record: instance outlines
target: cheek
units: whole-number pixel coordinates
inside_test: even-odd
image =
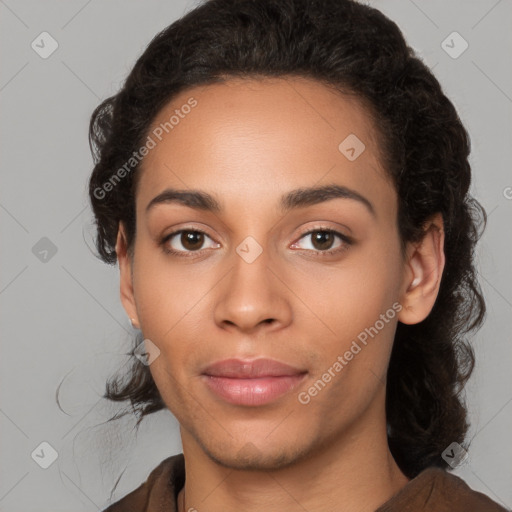
[[[310,277],[301,292],[317,315],[309,315],[303,327],[306,331],[318,333],[317,340],[319,345],[309,348],[322,356],[315,368],[315,376],[321,375],[337,361],[339,355],[345,360],[343,371],[344,378],[358,380],[364,376],[372,373],[380,378],[385,374],[396,328],[397,316],[401,306],[398,302],[400,279],[400,266],[398,244],[387,244],[381,241],[365,248],[337,268],[325,268],[315,273],[315,279]]]
[[[343,273],[331,277],[324,288],[313,287],[309,290],[318,300],[317,311],[322,322],[311,316],[304,324],[303,328],[310,333],[309,360],[315,361],[311,369],[311,377],[299,398],[301,404],[308,403],[309,412],[315,416],[321,417],[325,428],[336,428],[340,421],[351,421],[361,415],[368,405],[383,389],[397,322],[397,311],[400,307],[393,294],[393,272],[384,264],[375,265],[375,260],[370,268]]]
[[[397,252],[394,246],[373,243],[364,248],[359,249],[336,266],[318,266],[314,272],[305,267],[300,271],[301,277],[296,279],[296,286],[295,290],[299,290],[298,294],[311,309],[318,314],[319,319],[324,321],[327,326],[332,326],[332,330],[345,338],[356,335],[358,331],[373,324],[393,303],[399,295],[400,271]]]
[[[160,337],[169,331],[186,316],[209,290],[208,283],[196,272],[193,264],[189,265],[172,264],[170,260],[159,248],[145,247],[141,244],[138,248],[134,266],[134,291],[138,314],[142,326],[147,334],[157,333]]]
[[[172,264],[164,254],[159,255],[159,249],[141,247],[135,259],[133,282],[138,315],[144,337],[153,341],[160,351],[161,356],[151,364],[150,369],[156,383],[161,391],[174,388],[185,379],[185,373],[193,366],[198,354],[203,354],[205,347],[209,342],[205,337],[205,332],[210,332],[206,319],[211,318],[206,311],[216,279],[210,280],[208,274],[199,272],[193,264],[188,265]],[[176,393],[175,399],[179,400],[180,393]]]

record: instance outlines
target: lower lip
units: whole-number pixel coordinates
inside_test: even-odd
[[[217,395],[226,401],[235,405],[256,406],[267,404],[275,400],[295,388],[304,378],[306,374],[298,374],[287,376],[270,376],[258,378],[232,378],[204,375],[208,387]]]

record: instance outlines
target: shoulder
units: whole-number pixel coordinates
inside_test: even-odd
[[[486,495],[470,488],[464,480],[440,468],[430,468],[425,471],[427,471],[427,477],[430,473],[436,483],[436,493],[449,503],[451,499],[458,508],[455,510],[471,510],[475,512],[502,512],[507,510],[501,506]]]
[[[145,482],[116,502],[107,507],[103,512],[150,512],[153,508],[152,504],[158,503],[160,507],[165,505],[167,510],[171,511],[175,509],[176,496],[184,484],[185,473],[184,468],[184,457],[182,453],[167,458],[151,471]]]
[[[431,467],[426,469],[413,479],[390,500],[376,511],[379,512],[389,512],[410,510],[416,512],[506,512],[507,510],[484,494],[470,488],[464,480],[438,467]]]

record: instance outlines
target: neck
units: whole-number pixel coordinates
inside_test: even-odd
[[[186,473],[185,486],[179,496],[180,511],[238,512],[242,510],[249,512],[268,510],[292,512],[318,512],[337,509],[341,506],[345,512],[373,512],[401,489],[408,481],[407,477],[401,472],[389,451],[385,424],[366,420],[364,424],[355,425],[339,436],[315,447],[308,456],[285,468],[265,471],[231,469],[222,466],[208,456],[190,433],[182,428],[182,441]]]

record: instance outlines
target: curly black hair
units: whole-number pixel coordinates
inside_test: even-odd
[[[402,246],[422,239],[427,221],[439,211],[444,221],[446,261],[438,296],[429,317],[414,326],[398,323],[387,376],[386,406],[389,448],[402,471],[411,479],[428,466],[448,467],[441,454],[451,442],[463,443],[468,427],[466,407],[461,392],[474,367],[474,353],[465,335],[482,324],[485,316],[485,304],[474,264],[475,246],[486,224],[486,211],[469,193],[471,171],[469,163],[470,139],[455,109],[431,71],[406,43],[398,26],[376,9],[353,0],[206,0],[155,36],[138,60],[118,93],[100,103],[90,118],[89,141],[95,164],[88,186],[97,228],[96,246],[103,261],[116,264],[115,244],[120,221],[126,225],[128,248],[133,247],[135,228],[135,194],[138,163],[110,188],[104,186],[145,142],[151,123],[162,108],[181,91],[202,84],[206,85],[239,77],[301,77],[313,79],[343,94],[354,94],[365,105],[378,133],[382,163],[398,193],[398,226]],[[107,382],[105,398],[118,402],[129,401],[140,422],[144,416],[166,407],[147,367],[135,359],[127,380],[117,376]]]

